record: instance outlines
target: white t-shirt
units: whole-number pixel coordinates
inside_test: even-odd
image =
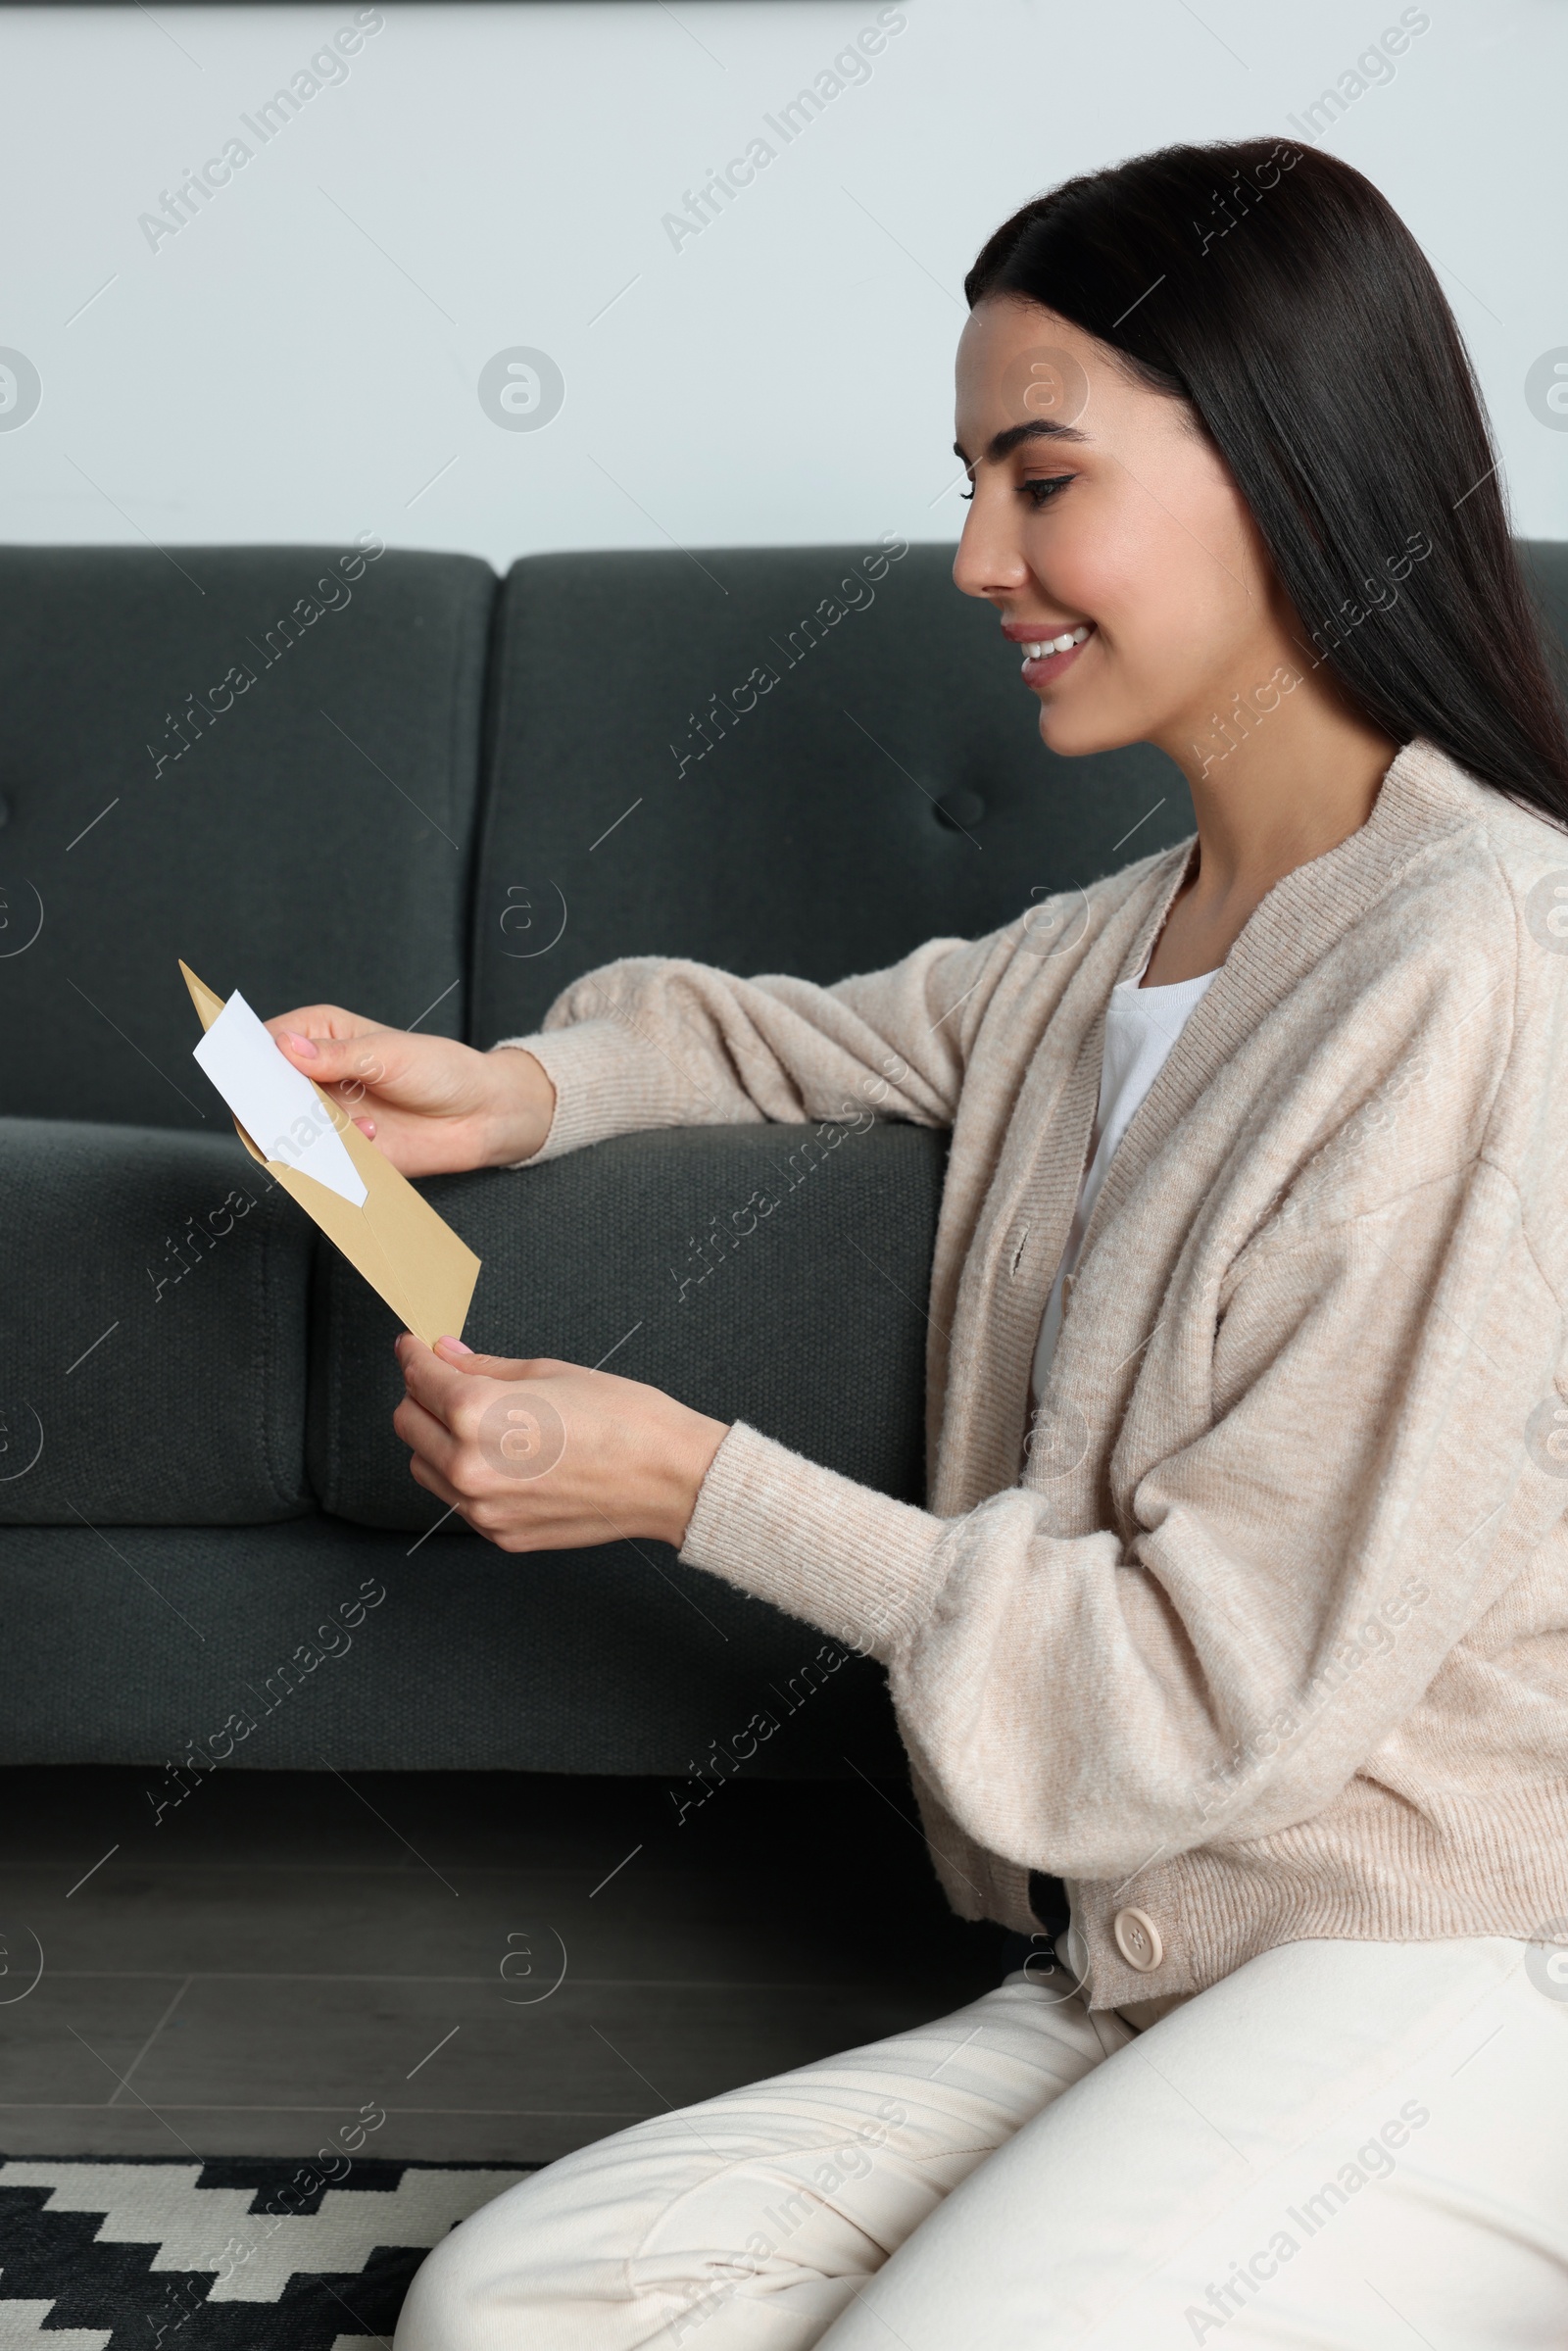
[[[1175,1044],[1189,1016],[1216,975],[1213,971],[1183,982],[1145,988],[1137,977],[1116,985],[1108,1000],[1098,1108],[1088,1164],[1066,1246],[1043,1315],[1033,1363],[1031,1403],[1041,1397],[1062,1322],[1063,1285],[1072,1272],[1100,1190],[1118,1144]]]

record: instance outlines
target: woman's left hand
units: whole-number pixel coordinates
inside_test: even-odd
[[[408,1393],[393,1417],[397,1434],[412,1449],[412,1475],[496,1545],[509,1552],[583,1547],[640,1536],[680,1547],[704,1478],[728,1426],[692,1410],[651,1385],[554,1359],[513,1359],[475,1354],[454,1340],[441,1339],[434,1350],[406,1332],[396,1343]]]

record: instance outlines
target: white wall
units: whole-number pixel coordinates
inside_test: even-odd
[[[496,562],[549,548],[956,536],[950,376],[963,271],[988,229],[1028,195],[1073,171],[1176,139],[1277,133],[1398,17],[1398,0],[901,0],[905,30],[788,148],[762,124],[878,15],[878,0],[675,0],[675,5],[395,5],[348,68],[265,145],[240,124],[356,15],[357,5],[187,7],[0,9],[0,204],[8,229],[0,342],[30,359],[42,384],[37,414],[0,436],[0,536],[33,541],[340,542],[372,528],[396,544],[475,551]],[[1325,142],[1379,181],[1439,265],[1476,357],[1500,439],[1517,528],[1568,537],[1568,436],[1537,420],[1524,397],[1531,363],[1568,340],[1568,220],[1561,200],[1568,23],[1556,0],[1429,0],[1430,23],[1388,80],[1356,99]],[[486,361],[515,345],[545,350],[563,370],[565,403],[543,430],[501,430],[475,390]],[[674,249],[662,216],[759,134],[780,151],[723,216]],[[152,249],[137,218],[236,134],[256,152],[197,217]]]

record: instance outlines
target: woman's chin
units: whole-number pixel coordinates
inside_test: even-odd
[[[1147,732],[1123,713],[1119,719],[1110,712],[1065,707],[1042,699],[1038,722],[1041,739],[1052,752],[1063,758],[1076,758],[1115,750],[1145,739]]]

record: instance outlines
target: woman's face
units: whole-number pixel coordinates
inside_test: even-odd
[[[954,568],[958,587],[997,606],[1005,636],[1019,648],[1024,683],[1040,701],[1040,735],[1058,754],[1081,755],[1148,739],[1161,746],[1192,775],[1202,767],[1202,746],[1233,696],[1264,688],[1282,663],[1300,671],[1292,616],[1252,518],[1225,464],[1183,403],[1135,384],[1099,340],[1036,304],[1003,296],[982,301],[971,314],[957,347],[956,448],[969,472],[972,500]],[[1068,649],[1027,659],[1027,649],[1067,636]]]

